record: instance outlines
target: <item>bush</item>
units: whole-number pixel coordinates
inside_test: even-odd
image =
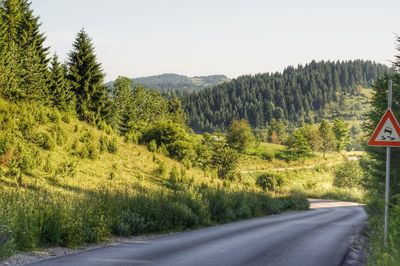
[[[56,145],[54,138],[47,133],[45,132],[41,132],[43,133],[36,133],[33,137],[33,142],[39,146],[47,150],[54,150],[54,149]]]
[[[285,179],[284,178],[281,174],[275,173],[263,173],[257,177],[256,184],[265,191],[277,191],[281,188],[282,188],[285,183]]]
[[[154,139],[150,141],[147,145],[147,149],[151,152],[156,152],[157,150],[157,144],[155,140]]]
[[[275,156],[274,152],[268,151],[266,151],[261,154],[261,158],[264,160],[271,161],[275,158]]]
[[[111,138],[107,136],[102,135],[99,139],[99,146],[100,152],[104,152],[106,151],[112,154],[114,154],[117,152],[118,148],[117,139],[114,137]]]
[[[154,174],[156,177],[163,178],[166,176],[167,172],[167,168],[164,162],[161,162],[158,167],[154,170]]]
[[[359,186],[363,176],[363,172],[361,167],[360,166],[358,161],[346,161],[346,162],[342,164],[337,167],[336,168],[334,172],[334,184],[336,187],[343,188],[351,188],[357,186]]]

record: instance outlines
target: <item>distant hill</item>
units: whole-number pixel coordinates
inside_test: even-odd
[[[362,88],[367,88],[371,86],[372,82],[390,70],[386,65],[363,60],[356,60],[352,61],[330,61],[312,62],[303,66],[288,67],[281,73],[268,73],[253,75],[245,75],[219,85],[186,95],[181,101],[187,114],[189,125],[197,132],[221,130],[225,130],[232,120],[243,118],[249,121],[252,127],[257,128],[263,127],[273,119],[283,120],[295,125],[304,122],[310,123],[319,121],[323,118],[332,118],[336,116],[350,117],[361,113],[361,109],[366,105],[361,101],[353,98],[365,97]]]
[[[163,74],[145,77],[135,78],[133,79],[134,83],[143,85],[146,87],[156,89],[163,91],[175,90],[182,91],[198,91],[204,88],[208,87],[212,87],[216,85],[229,80],[225,75],[220,75],[198,76],[190,77],[182,75],[170,73],[165,73],[167,74]]]

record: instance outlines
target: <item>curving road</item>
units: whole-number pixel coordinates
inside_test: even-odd
[[[237,266],[250,265],[299,266],[303,265],[312,266],[318,266],[341,265],[350,246],[352,237],[360,226],[365,222],[367,217],[362,207],[351,204],[321,200],[312,200],[311,205],[312,210],[301,212],[292,212],[222,225],[170,235],[149,240],[92,250],[38,262],[32,265],[72,265],[76,266],[129,265],[186,265],[193,266],[222,265]]]

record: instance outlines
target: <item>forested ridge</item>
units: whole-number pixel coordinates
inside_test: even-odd
[[[390,70],[387,66],[370,61],[360,60],[348,61],[330,61],[312,62],[303,66],[288,67],[281,73],[268,73],[252,75],[246,75],[204,90],[199,92],[195,92],[183,98],[182,103],[187,114],[189,125],[196,131],[206,131],[225,130],[233,119],[243,118],[249,121],[252,127],[257,128],[263,127],[274,118],[278,120],[283,120],[293,123],[307,122],[311,123],[320,121],[323,117],[322,112],[330,103],[338,103],[350,96],[360,95],[360,87],[371,87],[372,82]]]
[[[177,94],[182,96],[187,94],[193,91],[198,91],[203,89],[207,87],[212,87],[216,85],[229,80],[225,75],[219,75],[197,76],[190,77],[188,76],[171,73],[164,73],[164,74],[149,76],[134,78],[132,80],[134,85],[141,85],[149,88],[158,90],[164,92],[168,92],[173,91]],[[115,81],[111,81],[106,85],[112,85]]]

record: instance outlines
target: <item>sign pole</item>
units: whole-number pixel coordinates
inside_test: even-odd
[[[385,202],[384,233],[384,246],[387,247],[388,245],[388,229],[389,209],[389,204],[390,198],[389,200],[390,190],[390,169],[391,151],[391,147],[386,147],[386,176],[385,197]],[[388,109],[391,109],[392,105],[392,80],[388,80]]]

